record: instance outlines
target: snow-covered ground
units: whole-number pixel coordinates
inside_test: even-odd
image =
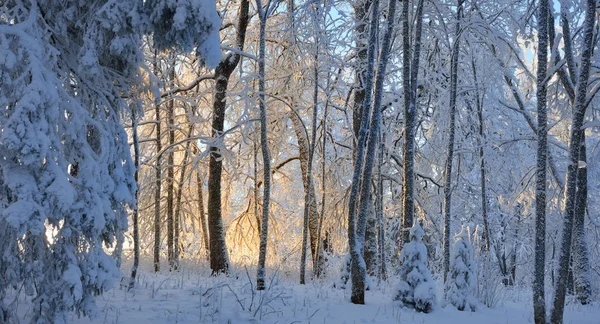
[[[308,323],[421,323],[425,324],[452,323],[469,324],[492,323],[505,324],[532,323],[531,295],[527,288],[504,290],[502,298],[496,307],[491,309],[481,305],[476,312],[460,312],[451,306],[443,307],[439,304],[431,314],[418,313],[410,309],[402,308],[392,301],[394,280],[366,293],[367,305],[354,305],[349,302],[349,290],[334,289],[329,283],[313,282],[306,285],[297,285],[296,274],[270,273],[266,292],[254,292],[254,269],[235,271],[231,277],[210,277],[207,269],[199,267],[192,270],[184,269],[180,272],[155,274],[146,270],[140,274],[137,287],[132,292],[118,286],[98,298],[99,315],[93,319],[72,317],[74,323],[158,323]],[[600,324],[600,304],[581,306],[574,303],[567,304],[564,324]],[[439,290],[438,302],[443,295]]]

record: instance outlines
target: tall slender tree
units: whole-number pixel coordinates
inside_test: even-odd
[[[210,263],[213,273],[227,273],[229,270],[229,259],[225,239],[225,233],[222,216],[221,185],[223,164],[222,160],[221,149],[218,144],[223,142],[222,135],[224,130],[225,118],[225,114],[227,106],[226,99],[229,79],[239,62],[241,57],[239,51],[243,51],[249,19],[249,0],[241,0],[239,6],[236,36],[236,50],[229,53],[222,59],[215,70],[215,89],[213,103],[212,136],[215,144],[210,147],[210,151],[208,189],[208,224],[210,244]]]

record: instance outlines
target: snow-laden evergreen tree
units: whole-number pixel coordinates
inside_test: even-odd
[[[472,292],[475,282],[475,275],[473,266],[473,248],[468,237],[468,230],[463,226],[461,232],[455,236],[455,242],[453,248],[453,256],[451,260],[450,270],[445,289],[445,295],[446,301],[455,306],[458,310],[462,311],[468,309],[475,312],[476,306],[476,302],[473,296]]]
[[[394,300],[400,301],[404,306],[411,307],[418,311],[428,313],[432,310],[436,303],[435,283],[427,266],[427,249],[422,240],[425,232],[417,222],[410,230],[410,242],[404,245],[400,255],[402,264],[399,269],[398,274],[401,280],[398,287]]]
[[[30,319],[36,323],[65,323],[69,310],[85,316],[96,314],[94,296],[110,287],[120,275],[117,264],[104,248],[116,248],[127,227],[126,206],[134,206],[134,169],[125,132],[121,124],[121,114],[129,111],[135,85],[142,82],[139,73],[141,64],[140,37],[149,25],[137,1],[106,0],[102,1],[28,0],[9,0],[0,2],[0,150],[0,267],[0,323],[13,322],[20,291],[31,297],[34,304]],[[213,31],[218,28],[212,22],[205,30]]]

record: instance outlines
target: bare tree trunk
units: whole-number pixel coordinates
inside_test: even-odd
[[[208,261],[209,260],[210,252],[209,233],[207,223],[206,215],[204,206],[203,191],[203,183],[199,169],[196,173],[197,177],[197,193],[199,205],[199,221],[201,228],[205,251],[206,255]]]
[[[458,63],[459,59],[460,31],[460,24],[462,13],[464,0],[458,0],[457,18],[455,30],[455,37],[452,50],[450,78],[450,120],[449,131],[448,152],[445,169],[444,198],[444,234],[443,251],[444,259],[443,264],[445,282],[450,268],[450,241],[451,209],[452,187],[452,169],[454,149],[455,133],[455,121],[457,93]]]
[[[565,199],[565,213],[561,245],[559,260],[558,275],[551,316],[551,322],[555,324],[563,323],[564,308],[569,261],[571,257],[571,248],[573,229],[573,221],[575,216],[577,189],[577,177],[580,154],[580,149],[584,140],[582,136],[582,128],[586,110],[587,90],[591,65],[591,60],[593,48],[596,2],[595,0],[588,0],[584,23],[583,36],[583,49],[581,55],[580,69],[577,82],[570,141],[569,148],[569,164],[567,168],[567,175]]]
[[[409,16],[409,1],[403,1],[402,18],[403,63],[404,113],[404,133],[403,151],[404,149],[403,190],[402,239],[400,243],[400,250],[404,244],[409,242],[409,229],[413,226],[414,218],[414,173],[415,146],[417,110],[416,103],[417,96],[416,94],[418,77],[420,54],[423,7],[423,0],[419,0],[417,7],[415,20],[416,20],[414,43],[414,50],[411,63]]]
[[[365,34],[368,32],[367,28],[368,12],[370,5],[370,1],[364,0],[359,1],[355,1],[353,7],[354,9],[356,25],[355,30],[357,51],[355,65],[355,85],[352,109],[353,113],[353,123],[354,137],[358,138],[362,113],[362,107],[364,106],[365,92],[365,82],[371,82],[371,80],[366,80],[366,70],[368,50],[368,36]]]
[[[134,165],[135,169],[134,178],[136,186],[134,194],[135,205],[133,207],[133,233],[134,255],[133,263],[129,285],[129,289],[134,288],[140,259],[139,218],[138,207],[139,185],[139,177],[140,153],[139,148],[138,125],[137,106],[131,109],[132,115],[131,117],[132,121],[132,136],[134,148]]]
[[[363,175],[361,180],[361,185],[358,216],[356,228],[356,245],[351,253],[352,259],[351,275],[352,279],[352,294],[351,299],[354,304],[364,304],[364,295],[366,271],[362,255],[361,247],[364,243],[367,215],[371,201],[373,168],[375,162],[379,139],[379,132],[381,124],[381,105],[383,94],[383,88],[386,72],[395,20],[396,6],[396,0],[390,0],[388,4],[387,23],[381,46],[376,78],[375,79],[375,89],[372,106],[373,113],[370,123],[366,156]],[[364,142],[364,137],[367,137],[366,126],[362,120],[359,139],[359,144]],[[367,91],[363,115],[370,112],[367,106],[371,104],[368,91]],[[371,16],[371,36],[376,28],[376,22],[372,21],[378,16]],[[376,0],[373,2],[372,13],[379,11],[375,9],[378,4]],[[357,154],[357,161],[363,158],[363,154]],[[353,188],[354,186],[354,180],[358,180],[359,176],[353,179]],[[370,42],[374,39],[370,38]]]
[[[370,276],[377,276],[377,271],[378,256],[377,249],[378,249],[377,232],[376,210],[375,209],[373,195],[369,197],[368,205],[366,229],[365,233],[364,256],[366,267],[367,274]]]
[[[157,156],[155,168],[155,174],[156,180],[155,184],[154,221],[154,271],[156,272],[160,271],[160,253],[161,223],[160,210],[161,194],[162,178],[161,153],[162,149],[160,109],[160,106],[157,100],[155,107],[156,129],[156,152]],[[157,50],[154,51],[154,60],[153,64],[154,74],[158,75],[158,59]]]
[[[262,222],[262,229],[260,235],[259,260],[257,270],[257,290],[265,290],[265,268],[268,238],[269,209],[270,205],[271,177],[271,168],[270,153],[268,145],[267,128],[267,114],[265,98],[265,30],[270,7],[263,8],[261,0],[256,0],[260,21],[259,56],[258,64],[259,68],[258,77],[259,75],[259,102],[260,114],[261,136],[261,147],[263,159],[263,199]]]
[[[185,177],[189,155],[190,145],[191,147],[191,141],[188,141],[185,146],[185,149],[179,176],[178,183],[176,198],[175,210],[174,219],[174,269],[177,270],[179,269],[180,249],[180,236],[181,228],[180,230],[181,218],[181,203],[183,192]],[[193,132],[193,125],[190,125],[188,130],[187,137],[189,139]]]
[[[585,231],[585,215],[587,208],[587,166],[578,167],[577,176],[577,193],[574,218],[573,223],[573,250],[572,263],[574,282],[574,289],[576,297],[582,305],[586,305],[589,301],[592,294],[592,290],[590,268],[589,255]],[[579,160],[585,164],[587,159],[585,140],[585,131],[581,130],[582,141],[579,154]]]
[[[167,249],[169,268],[170,271],[174,270],[175,266],[174,253],[173,249],[174,247],[174,172],[174,149],[172,146],[175,141],[174,114],[174,99],[171,95],[167,104],[168,140],[168,144],[170,148],[167,157],[167,236]],[[169,73],[169,80],[171,88],[174,88],[175,82],[175,66],[176,58],[175,54],[171,54],[172,58]]]
[[[311,244],[313,259],[313,264],[319,260],[314,259],[317,255],[316,249],[318,245],[317,241],[318,221],[318,216],[316,204],[316,195],[314,189],[312,178],[312,166],[316,142],[317,124],[318,106],[319,66],[318,62],[319,56],[319,47],[320,35],[315,36],[315,44],[313,75],[314,79],[313,98],[313,107],[312,122],[311,139],[309,145],[309,152],[308,157],[306,182],[309,184],[306,187],[304,215],[303,237],[300,273],[300,284],[305,284],[306,253],[308,242],[308,236],[309,226],[312,227],[310,231],[312,235]],[[315,200],[315,205],[311,209],[311,198]],[[310,217],[310,208],[314,213],[313,217]],[[319,23],[316,21],[315,25]],[[318,12],[318,8],[315,10]]]
[[[225,240],[225,232],[222,217],[221,194],[222,162],[222,156],[219,152],[220,148],[215,146],[211,146],[210,151],[208,189],[208,224],[210,235],[210,260],[211,268],[214,274],[221,273],[227,273],[229,270],[229,262],[228,253]],[[213,139],[217,142],[222,141],[221,137],[224,130],[225,115],[226,107],[226,96],[229,78],[240,60],[240,53],[229,53],[226,57],[222,59],[215,71],[215,89],[213,107],[212,134]],[[243,51],[246,31],[249,19],[249,4],[248,0],[241,0],[239,9],[236,39],[236,46],[238,50]]]
[[[323,254],[324,247],[322,243],[322,231],[323,223],[325,218],[326,196],[326,163],[327,125],[329,94],[328,95],[328,99],[325,105],[322,123],[322,176],[322,196],[320,217],[318,223],[318,227],[316,243],[317,246],[315,250],[316,256],[312,259],[316,260],[313,265],[314,269],[313,271],[318,279],[322,274],[324,269],[325,257]]]
[[[386,279],[386,264],[385,239],[385,225],[383,211],[383,186],[382,169],[384,154],[383,156],[384,146],[383,147],[384,140],[381,131],[380,134],[380,144],[378,152],[377,184],[376,207],[377,234],[378,248],[378,262],[377,277],[379,282]]]
[[[489,234],[488,216],[487,214],[488,206],[486,186],[486,170],[484,148],[483,146],[485,141],[483,110],[483,106],[480,92],[479,91],[475,60],[472,58],[471,65],[473,73],[473,79],[475,84],[476,100],[478,123],[478,129],[479,135],[477,138],[477,144],[479,148],[480,170],[481,201],[483,225],[484,229],[483,237],[484,245],[484,249],[487,253],[490,249]]]
[[[536,201],[535,250],[534,271],[533,296],[534,320],[536,324],[545,324],[546,320],[544,279],[545,267],[546,203],[546,165],[548,149],[547,146],[547,118],[546,95],[547,91],[546,86],[547,65],[548,29],[547,21],[548,19],[548,0],[540,0],[538,11],[538,46],[537,57],[538,61],[537,76],[537,137],[538,143],[537,156],[536,189],[535,197]]]
[[[365,75],[365,98],[361,113],[359,133],[356,149],[354,168],[348,206],[349,213],[348,218],[348,237],[351,269],[352,291],[351,302],[355,304],[364,304],[364,297],[365,271],[362,245],[360,241],[362,230],[360,222],[356,223],[357,205],[359,190],[359,186],[364,177],[361,180],[366,145],[367,141],[367,131],[369,123],[373,85],[375,46],[377,42],[377,31],[379,11],[379,0],[373,0],[371,7],[370,25],[368,46],[367,65],[367,69]],[[395,2],[393,6],[395,9]]]

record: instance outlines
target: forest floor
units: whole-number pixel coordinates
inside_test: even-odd
[[[350,290],[333,288],[329,282],[312,282],[306,285],[298,285],[296,274],[273,272],[267,281],[267,291],[255,292],[254,270],[238,269],[229,276],[211,277],[208,269],[198,267],[193,270],[183,269],[179,272],[154,274],[146,270],[141,272],[135,289],[128,291],[123,286],[115,288],[98,297],[99,315],[93,319],[72,317],[73,323],[141,323],[145,324],[182,323],[412,323],[434,324],[449,323],[471,324],[489,323],[507,324],[532,323],[531,295],[528,288],[504,289],[498,293],[498,303],[493,309],[480,305],[476,312],[461,312],[450,306],[443,307],[440,302],[431,314],[418,313],[411,309],[402,308],[392,300],[395,284],[393,280],[366,292],[366,305],[354,305],[349,302]],[[600,324],[600,303],[583,306],[570,302],[566,307],[565,324]],[[438,294],[438,302],[443,295],[440,287]],[[124,266],[124,272],[130,269]]]

